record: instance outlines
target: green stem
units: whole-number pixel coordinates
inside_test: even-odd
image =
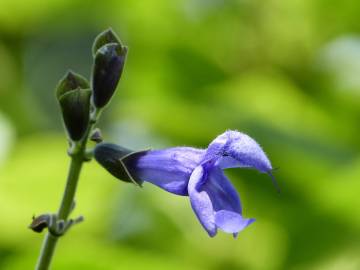
[[[79,177],[80,172],[82,167],[83,160],[81,155],[76,155],[72,157],[70,166],[66,185],[61,204],[57,215],[59,220],[67,220],[72,208],[73,203]],[[48,269],[59,237],[57,237],[48,232],[47,233],[41,251],[36,270],[44,270]]]
[[[72,208],[78,182],[80,173],[82,167],[83,159],[82,155],[78,156],[74,156],[72,157],[70,166],[68,179],[63,196],[60,208],[57,215],[59,220],[67,220]]]
[[[91,118],[90,123],[86,132],[83,138],[76,146],[72,155],[66,184],[59,210],[57,214],[58,220],[67,220],[72,209],[77,186],[82,166],[85,156],[86,148],[86,144],[88,140],[89,135],[95,125],[100,113],[100,111],[95,110],[95,111]],[[37,265],[35,269],[38,270],[48,270],[59,238],[60,237],[52,235],[50,232],[47,232],[41,249],[40,254]]]
[[[48,232],[47,233],[43,242],[43,246],[42,246],[38,262],[35,269],[40,270],[44,270],[49,268],[51,261],[56,245],[58,238],[52,235]]]

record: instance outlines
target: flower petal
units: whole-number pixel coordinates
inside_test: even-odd
[[[205,164],[205,167],[207,171],[207,178],[200,189],[206,191],[211,199],[214,211],[227,210],[236,212],[241,214],[242,210],[239,196],[236,190],[220,168],[217,166],[209,166],[207,169]]]
[[[226,132],[218,136],[208,147],[206,155],[206,159],[213,159],[217,157],[216,165],[220,166],[221,168],[244,167],[254,168],[262,172],[268,173],[273,169],[271,164],[269,160],[264,152],[257,142],[247,135],[243,133],[236,131],[226,131]]]
[[[235,189],[219,167],[210,165],[205,163],[196,168],[190,178],[188,189],[192,207],[200,222],[211,237],[215,235],[218,227],[226,232],[236,234],[254,221],[255,220],[242,218],[241,213],[241,206],[239,197]]]
[[[134,159],[125,160],[125,163],[130,173],[134,178],[149,182],[169,192],[180,195],[188,195],[187,187],[191,173],[201,160],[205,152],[204,150],[197,149],[189,147],[177,147],[165,149],[149,151],[142,155],[141,155]]]
[[[203,166],[199,165],[201,166],[196,167],[191,176],[188,187],[188,191],[190,199],[191,205],[197,217],[204,228],[208,233],[212,237],[216,235],[217,229],[215,224],[215,220],[214,211],[211,200],[208,193],[205,191],[199,191],[198,186],[203,182],[206,175]]]
[[[235,212],[231,211],[223,210],[221,210],[215,213],[215,220],[216,226],[220,228],[222,230],[227,233],[231,233],[236,234],[255,221],[256,220],[252,218],[250,219],[245,219],[239,214]]]

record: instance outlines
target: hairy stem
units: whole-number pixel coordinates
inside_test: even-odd
[[[83,163],[85,159],[86,146],[88,139],[90,133],[95,125],[100,113],[98,110],[95,110],[91,117],[90,123],[86,132],[82,140],[78,142],[72,150],[71,157],[71,161],[70,165],[66,184],[62,199],[57,215],[58,220],[62,220],[66,221],[68,218],[73,206],[76,190],[79,178]],[[59,236],[55,236],[49,232],[47,232],[46,236],[45,236],[36,267],[35,270],[48,270],[56,247]]]

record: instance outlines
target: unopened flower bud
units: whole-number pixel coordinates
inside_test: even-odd
[[[142,151],[136,152],[114,144],[108,143],[99,143],[95,148],[94,152],[94,156],[98,163],[102,165],[107,171],[120,180],[127,182],[133,182],[133,183],[141,186],[143,181],[134,176],[130,174],[127,164],[129,162],[133,159],[146,153],[148,151]]]
[[[110,43],[116,43],[120,45],[121,45],[120,39],[117,36],[114,31],[110,28],[100,33],[95,39],[92,47],[92,51],[94,58],[99,48],[100,49],[103,46]]]
[[[89,89],[90,87],[89,83],[86,78],[70,70],[65,74],[65,75],[59,82],[56,88],[56,96],[58,100],[63,94],[64,94],[69,91],[80,88],[81,89]]]
[[[85,78],[77,74],[70,71],[64,77],[59,83],[56,91],[56,95],[60,105],[62,113],[64,124],[66,128],[68,134],[71,140],[76,141],[80,140],[85,133],[89,122],[90,100],[91,94],[91,90],[89,89],[89,85]]]
[[[95,142],[97,143],[101,143],[103,140],[102,134],[100,129],[98,128],[97,128],[93,130],[90,137],[90,140]]]
[[[100,34],[96,39],[93,46],[94,59],[94,63],[92,75],[93,103],[97,108],[102,108],[108,104],[115,91],[123,71],[127,51],[127,47],[123,46],[115,35],[110,29]]]

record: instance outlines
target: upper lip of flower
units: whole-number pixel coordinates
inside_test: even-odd
[[[271,173],[272,169],[271,163],[262,149],[257,142],[247,135],[236,131],[226,131],[213,140],[205,150],[186,147],[177,147],[160,150],[149,151],[137,156],[135,151],[133,158],[122,161],[132,178],[152,183],[169,192],[180,195],[189,196],[192,207],[201,224],[211,237],[216,235],[218,228],[235,236],[243,229],[255,220],[242,218],[242,211],[239,197],[237,192],[223,172],[223,169],[236,167],[253,168],[263,173],[267,173],[274,179]],[[95,148],[95,157],[104,167],[104,158],[101,153],[102,143]],[[106,168],[112,173],[113,168]]]

